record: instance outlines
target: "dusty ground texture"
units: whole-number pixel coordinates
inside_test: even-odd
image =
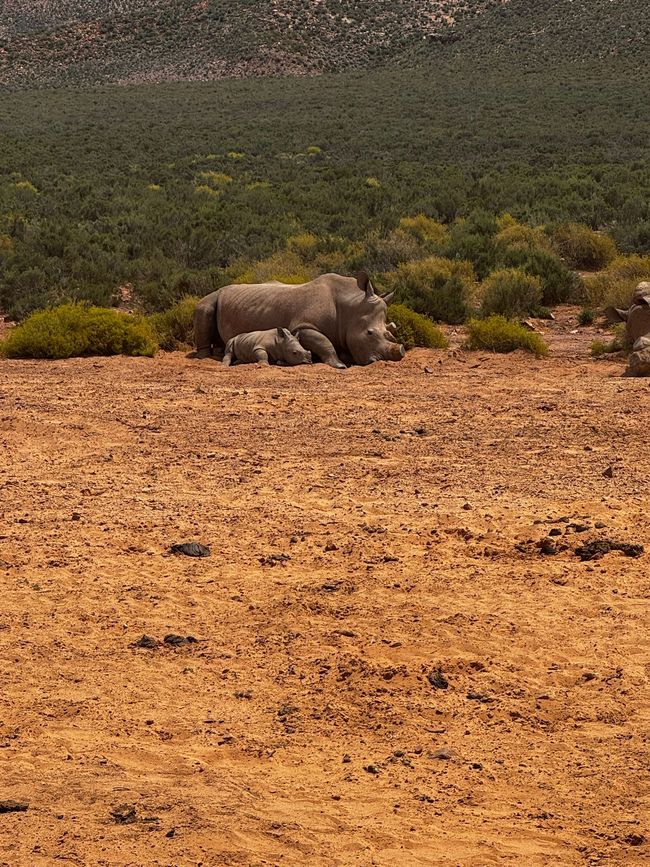
[[[0,799],[30,802],[27,812],[0,813],[0,865],[477,865],[640,864],[650,857],[648,739],[650,718],[648,621],[650,522],[648,509],[650,382],[621,379],[622,363],[564,356],[538,362],[526,356],[415,351],[402,363],[340,372],[321,367],[289,369],[223,368],[176,354],[156,358],[1,363],[0,421],[0,653],[4,664],[0,707]],[[613,551],[597,561],[580,562],[574,547],[597,537],[644,544],[647,551],[637,559]],[[210,559],[168,554],[169,544],[194,540],[211,546]],[[534,544],[551,533],[560,553],[545,556]],[[162,642],[169,632],[199,640],[176,647]],[[133,646],[145,634],[162,643],[152,648]]]

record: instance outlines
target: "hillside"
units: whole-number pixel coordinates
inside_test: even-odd
[[[542,5],[526,0],[289,0],[262,4],[249,0],[201,0],[190,5],[179,0],[110,0],[106,3],[71,0],[6,0],[0,25],[0,84],[12,87],[150,83],[166,81],[199,81],[267,75],[304,75],[362,69],[381,63],[411,65],[437,58],[442,46],[455,45],[451,52],[467,50],[474,55],[517,53],[525,59],[564,59],[640,55],[650,33],[650,22],[643,20],[632,0],[578,0],[569,4],[556,0]]]
[[[52,1],[14,0],[6,11],[0,30],[0,82],[15,86],[87,84],[103,82],[136,83],[181,80],[199,80],[281,74],[306,74],[362,68],[380,58],[395,57],[420,40],[442,38],[461,21],[482,13],[502,0],[401,0],[282,0],[261,4],[252,0],[205,0],[193,4],[172,0],[144,3],[140,0],[113,0],[107,4],[69,0],[61,4]]]

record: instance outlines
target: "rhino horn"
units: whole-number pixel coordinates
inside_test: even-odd
[[[368,274],[364,271],[360,271],[356,277],[358,286],[365,294],[366,300],[370,300],[375,297],[374,289],[371,282]]]
[[[390,304],[395,294],[394,290],[393,292],[388,293],[385,295],[381,296],[382,299],[387,305]]]
[[[609,323],[614,323],[623,321],[627,321],[629,311],[616,308],[612,306],[608,306],[605,311],[605,316]]]

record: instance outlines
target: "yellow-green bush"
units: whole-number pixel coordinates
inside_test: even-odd
[[[471,263],[438,257],[430,257],[419,261],[403,263],[394,270],[382,276],[382,284],[388,289],[396,292],[395,300],[434,320],[457,324],[464,321],[473,307],[475,300],[476,285],[474,272]]]
[[[517,268],[506,268],[491,273],[480,287],[481,309],[482,315],[498,314],[509,318],[519,315],[527,315],[539,309],[542,303],[542,286],[540,280]]]
[[[617,252],[615,242],[608,236],[597,232],[582,224],[576,223],[567,223],[558,227],[553,233],[551,237],[554,248],[570,267],[591,270],[598,270],[604,268],[615,259]]]
[[[499,353],[508,353],[520,348],[532,353],[539,357],[545,357],[548,353],[548,348],[539,334],[530,331],[518,324],[498,315],[493,315],[484,320],[472,319],[467,324],[467,335],[466,348],[473,350],[481,349]]]
[[[551,243],[548,237],[541,228],[535,228],[521,224],[508,215],[506,215],[498,220],[500,230],[494,237],[494,242],[498,249],[505,251],[514,251],[551,250]]]
[[[447,246],[450,236],[448,228],[443,224],[430,218],[423,214],[419,214],[412,217],[405,217],[399,220],[398,231],[415,237],[417,241],[426,246],[439,248],[440,253]]]
[[[296,253],[290,250],[283,250],[255,263],[237,263],[229,270],[234,283],[261,283],[275,281],[292,284],[301,284],[307,282],[317,275],[314,269],[307,267]]]
[[[9,336],[0,346],[0,354],[8,358],[28,358],[59,359],[81,356],[124,354],[138,356],[153,356],[158,348],[152,329],[146,320],[128,315],[109,308],[96,307],[81,303],[71,303],[34,313],[9,332]]]
[[[650,256],[631,255],[618,257],[612,261],[606,270],[585,277],[585,293],[588,302],[593,305],[611,305],[622,308],[627,308],[634,289],[638,283],[645,279],[650,279]]]
[[[435,326],[431,320],[419,314],[400,304],[389,305],[387,316],[389,321],[394,322],[397,327],[396,338],[408,349],[415,347],[442,348],[448,348],[448,342],[442,330]]]
[[[147,318],[161,349],[168,351],[190,347],[193,342],[193,316],[196,305],[200,299],[195,296],[185,296],[176,304],[162,312],[151,315]]]

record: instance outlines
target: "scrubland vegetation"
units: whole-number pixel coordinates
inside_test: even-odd
[[[184,344],[187,330],[163,313],[182,299],[201,296],[228,282],[278,280],[299,283],[327,271],[351,273],[365,267],[380,290],[396,290],[395,303],[434,321],[456,324],[493,315],[518,318],[538,314],[558,303],[570,302],[595,310],[606,304],[626,305],[635,283],[650,276],[650,123],[639,107],[650,77],[644,67],[633,72],[620,56],[606,65],[591,63],[527,72],[527,67],[447,54],[438,67],[297,79],[242,81],[0,94],[0,311],[19,321],[38,309],[82,301],[107,307],[117,302],[125,286],[142,314],[164,314],[150,323],[163,347]],[[415,340],[426,340],[419,325]]]

